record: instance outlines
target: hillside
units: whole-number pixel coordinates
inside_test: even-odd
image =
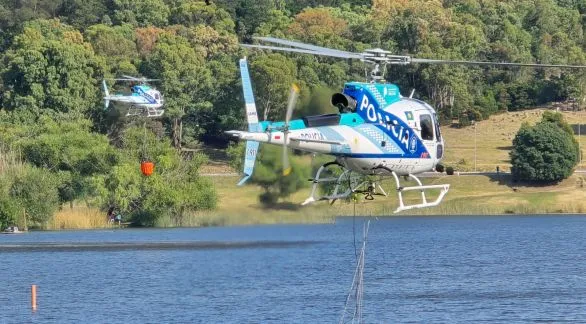
[[[491,116],[488,120],[479,121],[476,125],[463,128],[441,127],[446,144],[446,151],[443,163],[447,165],[452,165],[456,170],[465,171],[475,171],[475,140],[476,142],[476,171],[495,171],[498,165],[502,171],[510,170],[509,153],[513,140],[519,128],[523,122],[535,123],[540,120],[543,109],[511,112]],[[586,111],[578,112],[563,112],[564,117],[569,124],[586,123]],[[582,152],[586,152],[586,134],[576,138],[580,143]],[[582,161],[578,168],[586,168],[586,161]]]

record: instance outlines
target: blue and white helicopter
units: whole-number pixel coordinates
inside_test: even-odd
[[[347,82],[340,93],[334,94],[331,99],[332,105],[339,108],[340,113],[304,117],[296,120],[291,120],[298,89],[293,87],[286,112],[285,122],[259,122],[246,59],[239,60],[246,108],[248,131],[233,130],[226,132],[247,141],[244,168],[244,177],[238,184],[242,185],[252,175],[259,143],[282,145],[284,175],[291,171],[286,148],[330,155],[335,159],[331,162],[323,164],[316,172],[311,193],[302,205],[322,200],[334,201],[348,197],[354,193],[364,193],[366,199],[372,200],[374,195],[388,196],[379,183],[390,177],[394,179],[400,203],[395,212],[418,208],[437,206],[448,192],[450,184],[424,185],[415,174],[433,171],[443,157],[445,148],[435,110],[425,102],[412,98],[413,91],[409,97],[403,97],[395,84],[381,83],[381,64],[383,69],[389,64],[431,63],[568,68],[586,68],[582,66],[512,63],[500,62],[454,61],[413,58],[409,56],[401,56],[379,49],[368,50],[362,53],[354,53],[269,37],[258,37],[257,40],[276,44],[280,46],[250,45],[241,44],[245,47],[292,52],[360,60],[373,65],[369,82]],[[421,191],[421,202],[407,205],[403,199],[403,192],[412,190]],[[333,190],[320,196],[317,187],[325,183],[334,183]],[[425,194],[427,190],[440,190],[436,200],[428,201]],[[400,176],[414,180],[417,185],[401,187]],[[342,168],[341,175],[332,177],[332,172],[323,172],[331,168]]]
[[[106,82],[106,80],[103,80],[103,87],[105,94],[104,101],[105,109],[108,109],[111,101],[122,103],[126,110],[126,116],[161,117],[164,113],[163,104],[164,106],[164,99],[159,91],[146,84],[147,81],[156,81],[159,79],[152,79],[140,78],[124,75],[124,78],[110,79],[107,80],[132,82],[139,83],[131,86],[131,94],[120,94],[110,95]]]

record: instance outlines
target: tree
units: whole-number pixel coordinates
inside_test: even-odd
[[[102,79],[105,68],[104,61],[95,56],[88,43],[84,42],[81,34],[70,26],[64,25],[57,20],[39,20],[27,23],[22,33],[15,37],[13,44],[4,57],[5,64],[2,70],[3,88],[2,105],[9,110],[27,110],[37,117],[40,113],[67,114],[79,117],[96,107],[100,99],[100,89],[98,79]]]
[[[105,1],[101,0],[64,0],[57,11],[58,16],[62,17],[63,21],[80,29],[84,29],[84,28],[97,23],[101,21],[104,16],[108,14],[108,9]]]
[[[251,63],[251,76],[253,84],[253,89],[257,99],[255,103],[259,104],[262,110],[261,115],[263,120],[278,118],[283,116],[292,83],[295,82],[297,71],[295,64],[284,56],[280,54],[259,55]]]
[[[143,71],[160,80],[161,92],[165,94],[166,116],[172,120],[172,129],[173,143],[175,147],[181,147],[182,139],[183,116],[191,114],[196,116],[206,110],[211,109],[210,94],[212,90],[212,76],[204,61],[204,57],[195,51],[184,37],[170,35],[162,35],[151,53],[146,59],[143,66]]]
[[[50,218],[56,210],[59,204],[58,192],[56,188],[56,180],[54,175],[42,169],[26,166],[24,170],[14,178],[14,180],[9,189],[10,195],[18,205],[18,211],[24,211],[28,222],[42,227]]]
[[[214,3],[208,5],[203,1],[192,1],[177,1],[178,4],[172,8],[170,19],[171,23],[190,27],[199,25],[211,27],[222,35],[230,34],[234,32],[235,24],[227,11],[219,7]]]
[[[513,149],[510,154],[512,166],[512,174],[515,179],[522,180],[548,183],[549,182],[558,182],[570,176],[579,159],[579,148],[572,131],[563,119],[562,115],[558,113],[546,112],[543,116],[542,120],[534,126],[523,124],[513,141]]]
[[[170,10],[163,0],[144,0],[140,1],[140,5],[137,5],[137,2],[129,0],[113,0],[114,8],[114,19],[118,24],[127,23],[137,26],[143,27],[151,25],[158,26],[163,26],[167,25]]]
[[[281,198],[285,198],[307,185],[306,179],[310,176],[310,167],[305,165],[294,156],[290,156],[292,171],[289,175],[283,176],[282,171],[281,148],[273,145],[263,145],[260,149],[257,162],[250,183],[259,185],[265,191],[259,195],[259,199],[262,204],[268,207],[275,204]],[[237,169],[241,168],[244,157],[244,143],[230,147],[228,152],[231,159],[231,165]]]
[[[86,120],[56,122],[45,117],[40,119],[39,125],[35,130],[34,137],[20,140],[25,160],[35,166],[54,173],[58,190],[60,203],[69,202],[72,207],[73,201],[92,193],[93,189],[89,178],[108,173],[113,166],[117,164],[119,159],[118,154],[109,143],[106,136],[89,132],[90,123]]]
[[[217,197],[213,185],[206,179],[199,176],[199,168],[207,159],[202,155],[195,155],[191,160],[185,160],[181,157],[179,152],[172,147],[167,139],[158,139],[150,129],[146,131],[141,127],[130,127],[122,134],[121,147],[123,160],[102,178],[102,186],[99,190],[102,208],[106,209],[113,206],[121,212],[124,218],[140,225],[151,226],[157,224],[157,220],[162,217],[168,217],[180,226],[185,213],[200,210],[212,209],[216,206]],[[147,178],[141,174],[138,161],[146,155],[155,163],[155,173]]]
[[[135,67],[130,63],[138,57],[137,46],[135,40],[135,31],[131,25],[114,26],[114,27],[101,24],[90,26],[84,33],[86,40],[91,43],[95,54],[102,56],[109,67],[109,69],[116,77],[119,72],[135,75],[137,72]],[[131,71],[119,71],[126,66],[132,66]]]

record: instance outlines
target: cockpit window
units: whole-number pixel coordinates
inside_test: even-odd
[[[434,128],[432,119],[430,115],[426,114],[420,116],[421,134],[421,138],[424,140],[433,140],[433,128]]]

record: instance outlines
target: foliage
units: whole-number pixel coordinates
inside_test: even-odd
[[[446,170],[446,174],[449,175],[453,175],[454,173],[454,168],[450,166],[449,166],[444,170]]]
[[[560,181],[571,175],[579,159],[579,149],[578,144],[574,138],[571,128],[564,121],[560,113],[545,112],[541,121],[534,126],[524,124],[520,129],[513,141],[513,149],[510,153],[512,165],[512,174],[516,179],[521,180],[550,183]]]
[[[51,217],[58,207],[59,203],[58,192],[56,188],[56,180],[54,175],[36,167],[31,167],[27,166],[19,174],[15,175],[9,189],[9,194],[16,204],[9,206],[12,212],[16,211],[16,206],[18,206],[18,211],[23,211],[27,218],[28,224],[35,224],[42,227]]]
[[[191,210],[210,207],[216,199],[208,184],[196,176],[190,185],[179,179],[202,163],[199,157],[193,162],[184,161],[172,147],[197,147],[201,142],[225,145],[229,139],[223,131],[244,128],[243,102],[237,60],[249,55],[251,77],[260,119],[279,119],[283,117],[291,83],[298,83],[302,89],[296,115],[336,112],[329,102],[331,94],[341,88],[345,81],[364,80],[365,63],[306,55],[246,51],[238,47],[239,42],[253,42],[252,36],[282,37],[343,50],[356,51],[379,47],[397,54],[407,53],[415,57],[459,60],[533,62],[560,64],[582,64],[586,63],[584,5],[582,1],[520,0],[452,1],[424,0],[402,1],[373,0],[309,1],[272,0],[252,1],[149,0],[140,2],[125,0],[58,0],[54,1],[0,1],[0,27],[2,31],[0,46],[0,139],[4,145],[13,145],[22,155],[23,170],[34,175],[42,168],[54,184],[61,203],[82,199],[104,207],[111,203],[121,206],[127,218],[151,225],[161,214],[177,223]],[[428,102],[437,110],[440,120],[460,119],[461,125],[484,119],[498,112],[520,110],[553,102],[573,101],[580,109],[586,94],[586,75],[579,70],[480,67],[414,64],[409,66],[395,66],[387,71],[386,79],[400,86],[404,96],[413,88],[417,98]],[[104,111],[100,84],[103,78],[119,77],[123,74],[160,78],[154,85],[164,96],[166,103],[164,118],[148,124],[149,131],[144,135],[143,121],[119,116],[116,111]],[[269,180],[280,182],[275,175],[281,154],[268,152],[266,156],[275,158],[273,162],[260,161],[259,180],[271,195],[266,201],[274,201],[296,183],[269,185]],[[4,183],[0,195],[0,219],[12,219],[19,200],[10,194],[13,179]],[[525,128],[519,140],[543,138],[537,133],[553,131],[546,123],[568,128],[553,114],[535,128]],[[136,164],[146,156],[156,161],[156,175],[143,179]],[[570,156],[562,153],[552,169],[564,169],[570,165]],[[571,148],[571,142],[554,136],[555,146]],[[113,93],[127,84],[111,84]]]
[[[137,5],[136,1],[128,0],[113,0],[114,8],[113,17],[115,22],[120,23],[129,23],[135,26],[141,26],[141,27],[150,25],[161,26],[167,24],[169,13],[169,8],[163,0],[141,0],[140,5]]]
[[[214,189],[207,180],[198,176],[199,168],[206,160],[205,156],[197,155],[188,160],[182,159],[178,152],[172,148],[169,141],[165,139],[157,139],[152,131],[146,131],[138,127],[132,127],[125,131],[121,140],[121,148],[124,153],[124,159],[105,176],[100,190],[101,198],[101,203],[104,208],[114,207],[123,215],[123,219],[147,226],[153,226],[159,217],[169,217],[175,220],[177,225],[181,225],[183,217],[187,212],[214,208],[217,198]],[[146,177],[141,174],[139,164],[140,158],[146,156],[155,163],[155,172],[151,177]]]
[[[296,157],[291,155],[290,159],[292,171],[289,175],[285,176],[282,173],[281,148],[274,146],[265,145],[260,148],[258,159],[253,175],[250,182],[259,185],[264,189],[264,193],[259,198],[262,203],[274,203],[280,198],[285,198],[300,189],[306,186],[310,171],[310,167],[298,161]]]
[[[27,24],[22,33],[15,37],[13,44],[4,56],[5,63],[1,73],[3,82],[2,106],[9,110],[28,110],[37,116],[42,113],[59,112],[80,116],[94,108],[98,100],[99,87],[97,79],[103,75],[104,67],[103,61],[96,57],[88,44],[84,42],[81,34],[70,26],[64,25],[57,20],[42,20]]]

